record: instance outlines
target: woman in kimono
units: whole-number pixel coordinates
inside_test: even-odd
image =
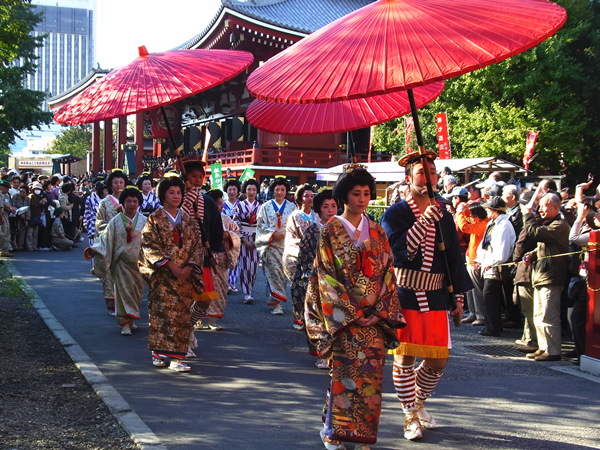
[[[104,265],[95,267],[95,273],[103,277],[110,276],[114,283],[117,324],[121,326],[121,335],[131,335],[131,330],[138,329],[133,320],[140,320],[140,309],[146,284],[139,271],[138,265],[141,249],[141,233],[147,220],[138,210],[142,197],[140,190],[134,186],[128,186],[120,193],[119,202],[123,207],[123,211],[117,214],[109,223],[105,231],[104,246],[100,245],[89,247],[84,252],[85,258],[90,258],[101,251]]]
[[[306,184],[298,188],[295,197],[295,202],[298,208],[291,215],[286,224],[286,233],[283,260],[285,274],[290,281],[292,281],[296,271],[296,267],[298,259],[298,254],[300,241],[306,229],[316,222],[313,206],[314,193],[310,185]]]
[[[190,349],[191,336],[193,332],[191,309],[193,301],[203,293],[202,268],[204,253],[196,219],[188,215],[180,209],[185,191],[185,186],[176,173],[160,181],[157,188],[157,193],[163,207],[149,216],[142,232],[142,250],[139,262],[140,272],[149,285],[148,299],[149,321],[149,340],[148,347],[152,352],[153,366],[161,367],[166,366],[166,359],[171,358],[169,369],[179,372],[189,372],[192,368],[183,362]]]
[[[392,254],[383,228],[368,218],[365,212],[375,188],[375,180],[362,166],[351,165],[340,177],[333,188],[333,197],[344,206],[344,213],[331,219],[321,230],[314,266],[306,297],[305,319],[307,332],[321,357],[329,360],[332,378],[323,418],[325,427],[320,433],[326,449],[345,449],[343,442],[355,442],[355,449],[366,450],[376,441],[382,400],[381,389],[385,359],[385,348],[393,348],[399,344],[394,330],[406,326],[396,291]]]
[[[274,193],[274,198],[263,204],[258,215],[256,245],[267,281],[267,294],[269,298],[266,304],[272,307],[271,314],[281,315],[284,313],[279,303],[287,301],[286,292],[287,281],[283,268],[283,253],[287,222],[292,212],[296,209],[293,203],[286,200],[285,198],[289,190],[289,185],[284,177],[276,177],[269,187],[270,192]]]
[[[240,182],[235,177],[231,177],[226,181],[224,188],[227,198],[223,203],[221,214],[227,216],[231,219],[233,219],[236,205],[241,201],[238,198],[241,187]],[[235,267],[228,271],[228,284],[230,292],[238,293],[237,284],[237,271]]]
[[[223,237],[225,252],[221,253],[213,253],[218,264],[213,269],[215,290],[219,299],[212,300],[209,308],[206,314],[208,318],[208,328],[213,331],[218,331],[224,328],[215,322],[223,317],[225,308],[227,303],[227,296],[229,287],[228,282],[228,271],[236,267],[240,251],[241,242],[239,236],[239,228],[232,219],[223,212],[223,192],[218,189],[212,189],[206,194],[213,199],[222,215],[223,227]]]
[[[255,282],[259,264],[258,254],[255,243],[257,226],[257,217],[262,204],[257,200],[257,196],[260,186],[256,180],[252,178],[247,180],[242,187],[242,193],[246,195],[246,199],[238,202],[234,208],[234,215],[233,219],[240,229],[241,247],[240,256],[236,270],[239,275],[243,293],[245,304],[251,304],[255,301],[252,296],[253,287]]]
[[[95,241],[99,245],[99,249],[104,249],[106,245],[105,236],[105,231],[111,219],[123,210],[118,199],[123,189],[130,184],[127,176],[123,173],[121,169],[114,169],[108,177],[106,181],[106,185],[108,189],[108,195],[100,201],[96,215],[95,230]],[[110,314],[115,316],[114,289],[114,283],[110,272],[103,277],[99,277],[103,280],[103,296]],[[104,267],[105,264],[101,256],[107,253],[103,250],[98,252],[94,258],[94,266],[99,265]],[[94,269],[92,269],[94,275],[96,275]]]
[[[140,209],[143,215],[147,217],[157,209],[160,207],[160,202],[154,191],[154,181],[149,173],[144,173],[137,179],[136,186],[142,191],[142,201],[140,205]]]
[[[296,271],[291,283],[291,288],[294,319],[294,326],[298,329],[304,329],[305,298],[308,284],[310,280],[313,265],[316,255],[317,245],[321,228],[337,213],[338,207],[337,202],[333,199],[331,189],[325,189],[318,194],[314,199],[314,209],[317,215],[317,220],[307,228],[300,242],[298,260]],[[329,369],[329,365],[326,359],[320,358],[316,349],[308,338],[309,353],[318,358],[314,366],[320,369]]]

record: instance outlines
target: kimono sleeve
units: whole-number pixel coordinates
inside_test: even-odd
[[[96,216],[95,229],[96,235],[100,234],[105,230],[108,225],[109,220],[106,208],[106,202],[101,201],[99,205]]]
[[[310,274],[310,281],[307,288],[305,299],[305,307],[304,316],[306,329],[309,340],[315,347],[320,358],[327,358],[331,352],[331,348],[333,343],[333,338],[328,332],[323,315],[320,297],[319,282],[316,270],[312,270]]]
[[[257,223],[256,246],[258,251],[263,252],[270,242],[272,236],[276,230],[275,227],[270,225],[269,222],[268,210],[270,209],[264,204],[260,209],[257,219]]]
[[[152,276],[157,269],[168,262],[170,260],[165,253],[160,240],[161,231],[157,225],[155,219],[152,215],[148,217],[146,224],[142,230],[141,245],[140,259],[138,264],[140,268],[140,273],[146,277]]]

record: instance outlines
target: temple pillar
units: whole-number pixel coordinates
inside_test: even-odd
[[[113,169],[112,152],[113,148],[112,135],[112,120],[104,120],[104,161],[103,168],[105,172],[109,172]]]
[[[95,174],[100,171],[100,154],[101,150],[100,145],[100,137],[101,131],[99,122],[94,122],[92,126],[92,151],[91,172]]]

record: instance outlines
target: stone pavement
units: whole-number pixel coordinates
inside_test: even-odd
[[[291,304],[284,305],[285,316],[272,316],[264,301],[264,277],[259,272],[254,305],[244,305],[241,293],[231,295],[222,324],[226,330],[218,332],[196,332],[200,346],[196,351],[199,360],[189,360],[193,372],[184,374],[153,367],[147,347],[147,301],[142,305],[143,317],[132,337],[121,336],[113,318],[105,310],[100,282],[89,274],[90,262],[84,260],[80,248],[69,252],[24,252],[11,259],[13,266],[37,295],[39,312],[123,425],[146,450],[235,449],[251,450],[322,449],[318,434],[321,425],[320,416],[328,383],[327,372],[313,368],[314,359],[307,353],[303,334],[292,329]],[[600,378],[583,374],[569,362],[545,363],[530,361],[515,353],[511,344],[519,335],[518,330],[507,330],[503,338],[483,338],[476,333],[480,329],[466,325],[452,330],[453,348],[449,365],[428,406],[440,427],[427,433],[418,443],[402,439],[402,414],[393,389],[390,357],[385,369],[384,402],[378,442],[371,449],[551,449],[562,450],[600,448]],[[488,356],[495,353],[509,356]]]

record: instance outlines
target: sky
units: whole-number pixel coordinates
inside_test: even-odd
[[[102,69],[112,69],[129,63],[138,56],[138,47],[144,44],[150,53],[168,50],[182,44],[202,31],[208,24],[218,9],[221,0],[96,0],[97,19],[96,50],[96,59]]]

